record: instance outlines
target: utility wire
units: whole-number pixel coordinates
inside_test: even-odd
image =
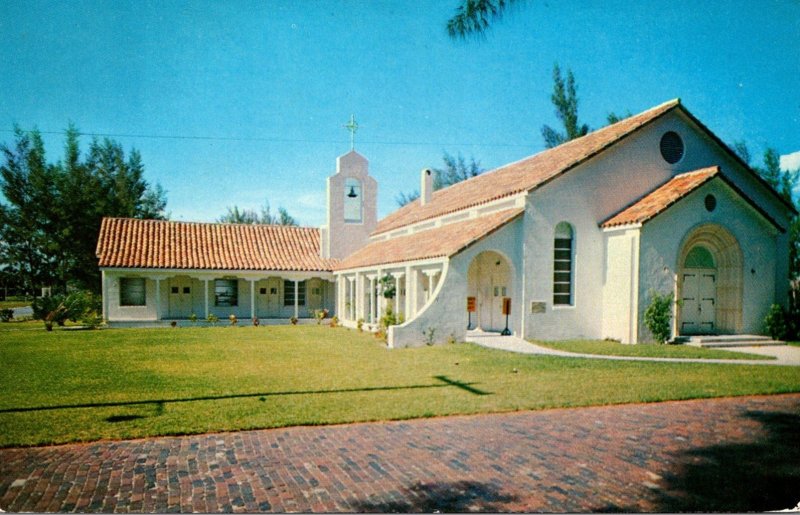
[[[320,143],[333,144],[342,143],[342,140],[308,139],[297,139],[273,137],[238,137],[216,136],[170,135],[85,132],[84,132],[80,131],[76,134],[80,136],[121,138],[156,139],[205,141],[241,141],[283,143]],[[494,143],[423,142],[395,141],[361,140],[361,144],[408,146],[468,146],[522,148],[533,148],[532,144]],[[63,135],[66,131],[53,131],[39,130],[39,134],[56,135]],[[0,132],[11,133],[16,131],[9,129],[0,129]]]

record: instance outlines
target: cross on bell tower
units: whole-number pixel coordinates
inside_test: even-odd
[[[349,122],[342,127],[346,128],[350,133],[351,145],[351,150],[354,150],[354,144],[355,134],[359,127],[352,113]]]

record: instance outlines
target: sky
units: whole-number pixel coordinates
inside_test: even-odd
[[[637,113],[676,97],[724,142],[746,141],[755,157],[769,146],[786,156],[800,151],[800,0],[540,1],[522,0],[480,39],[450,40],[444,26],[461,0],[238,1],[54,1],[0,0],[0,141],[11,144],[13,125],[43,131],[49,159],[56,162],[63,154],[63,131],[71,121],[82,133],[106,135],[142,153],[147,181],[167,189],[167,209],[173,220],[214,221],[233,205],[257,210],[268,201],[274,211],[283,206],[303,225],[319,226],[325,222],[325,178],[334,173],[336,157],[350,151],[350,133],[343,127],[353,114],[359,126],[354,148],[370,161],[370,172],[379,182],[379,218],[396,209],[396,195],[418,189],[420,169],[441,167],[443,152],[474,159],[489,170],[542,151],[541,125],[559,126],[550,100],[554,63],[573,72],[578,86],[580,120],[595,129],[605,125],[607,113]]]

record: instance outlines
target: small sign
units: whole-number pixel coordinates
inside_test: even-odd
[[[540,301],[532,301],[531,304],[531,313],[534,314],[538,314],[545,313],[546,311],[546,302]]]
[[[471,313],[476,311],[476,297],[472,296],[468,297],[467,298],[467,311]]]
[[[503,301],[502,308],[502,314],[505,315],[509,315],[511,310],[511,298],[505,297],[501,300]]]

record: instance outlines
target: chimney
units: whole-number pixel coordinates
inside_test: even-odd
[[[421,205],[425,205],[431,202],[433,191],[433,174],[432,170],[428,169],[423,169],[421,173],[420,194],[420,199]]]

